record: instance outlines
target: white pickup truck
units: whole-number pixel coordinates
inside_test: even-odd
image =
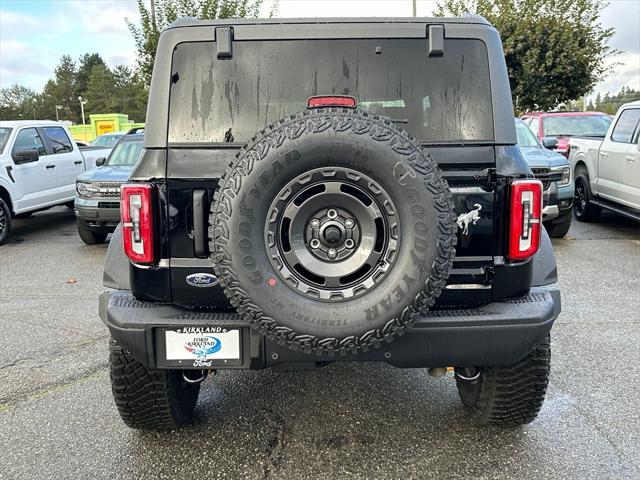
[[[634,101],[620,107],[604,138],[571,137],[569,159],[575,174],[575,193],[574,212],[577,219],[583,221],[592,221],[597,219],[603,208],[640,221],[640,101]]]
[[[72,209],[74,205],[76,178],[78,174],[94,167],[95,161],[84,157],[65,125],[51,121],[33,121],[0,121],[0,245],[6,241],[9,236],[13,218],[28,217],[33,212],[59,205],[66,205]]]

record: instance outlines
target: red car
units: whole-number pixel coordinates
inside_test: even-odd
[[[579,112],[531,112],[521,116],[523,120],[540,140],[546,148],[553,149],[568,158],[569,152],[569,138],[573,136],[592,137],[604,137],[611,122],[611,117],[605,113],[588,111]]]

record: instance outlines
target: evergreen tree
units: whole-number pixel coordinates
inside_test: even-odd
[[[80,105],[78,99],[78,93],[76,85],[76,79],[77,71],[76,66],[71,57],[64,54],[54,72],[54,78],[48,81],[44,88],[41,96],[43,109],[48,118],[55,118],[56,105],[61,105],[60,116],[61,119],[70,120],[76,123],[80,123]]]
[[[80,95],[84,95],[87,89],[91,71],[95,66],[100,65],[106,68],[107,66],[101,56],[97,53],[90,54],[86,53],[79,58],[79,65],[76,77],[77,90]]]
[[[116,91],[115,84],[115,75],[103,64],[96,64],[90,71],[86,92],[83,97],[87,102],[85,109],[85,116],[88,112],[95,113],[120,113],[115,111],[117,106],[115,95]]]

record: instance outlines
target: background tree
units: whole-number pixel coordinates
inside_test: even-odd
[[[56,119],[56,105],[63,106],[59,113],[61,120],[70,120],[76,123],[81,122],[80,107],[77,97],[78,93],[76,83],[76,77],[77,71],[76,66],[71,57],[64,54],[54,72],[54,78],[48,81],[45,85],[41,97],[44,118]]]
[[[591,101],[587,108],[588,110],[604,112],[611,115],[615,114],[621,105],[634,101],[640,100],[640,90],[635,90],[629,87],[622,87],[618,94],[611,95],[607,92],[603,97],[599,94],[597,96],[594,103]]]
[[[80,57],[79,64],[76,76],[76,87],[79,94],[84,96],[88,85],[90,75],[93,67],[100,65],[106,68],[107,64],[98,53],[94,53],[90,54],[86,53]]]
[[[119,65],[113,71],[113,75],[115,80],[113,98],[113,111],[128,113],[130,121],[141,122],[145,121],[147,96],[145,86],[138,72],[131,70],[128,66]]]
[[[134,24],[127,19],[127,25],[133,36],[137,50],[137,61],[140,74],[144,84],[148,87],[150,83],[158,40],[162,30],[175,20],[182,17],[194,17],[200,19],[253,18],[258,17],[264,0],[151,0],[150,8],[146,7],[147,0],[137,0],[140,19],[140,25]],[[273,15],[277,6],[277,2],[269,14]]]
[[[17,84],[0,90],[0,119],[30,119],[39,118],[42,113],[42,105],[38,94],[32,89]]]
[[[40,94],[31,89],[17,84],[0,90],[0,120],[33,119],[56,119],[56,105],[60,105],[59,119],[76,123],[82,122],[78,98],[79,94],[88,101],[85,107],[85,117],[92,113],[126,113],[132,121],[145,122],[147,95],[147,89],[138,71],[123,65],[110,69],[98,53],[81,55],[77,66],[69,56],[63,56],[55,70],[54,77],[48,80]]]
[[[519,111],[534,110],[547,110],[588,94],[605,72],[605,59],[615,53],[607,44],[614,32],[614,28],[603,28],[599,21],[600,14],[606,3],[601,0],[444,0],[438,7],[437,14],[460,15],[466,13],[475,13],[483,16],[494,25],[501,34],[515,109]]]
[[[104,64],[96,64],[91,70],[88,81],[86,90],[83,97],[88,101],[85,107],[85,115],[92,113],[110,113],[114,112],[115,76]]]

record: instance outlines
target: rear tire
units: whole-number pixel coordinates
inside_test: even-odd
[[[586,174],[578,175],[575,181],[575,191],[574,212],[576,217],[579,221],[586,222],[594,221],[598,219],[601,212],[601,208],[591,203],[591,199],[593,198],[590,188],[588,176]]]
[[[463,403],[470,411],[477,422],[481,424],[495,424],[508,427],[520,426],[531,422],[536,418],[543,403],[547,388],[550,369],[550,339],[548,335],[544,340],[537,344],[525,358],[513,365],[500,367],[482,367],[478,378],[474,380],[465,380],[459,377],[458,372],[470,378],[472,374],[456,369],[456,382],[459,394]]]
[[[80,237],[84,243],[89,245],[100,244],[104,243],[106,239],[108,234],[100,232],[95,232],[88,230],[84,228],[78,223],[78,232]]]
[[[200,389],[200,384],[191,384],[184,381],[180,372],[175,370],[148,370],[131,355],[127,349],[121,346],[112,339],[110,343],[110,374],[114,399],[120,415],[126,425],[132,428],[146,430],[158,430],[174,428],[188,423],[192,416]]]
[[[551,221],[543,223],[546,229],[548,234],[551,238],[563,238],[568,232],[570,228],[571,224],[572,216],[571,211],[566,212],[559,217]]]
[[[11,212],[7,204],[4,199],[0,198],[0,245],[4,244],[10,235],[12,222]]]

